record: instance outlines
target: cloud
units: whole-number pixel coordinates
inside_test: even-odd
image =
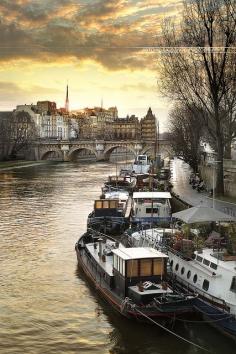
[[[179,1],[170,0],[166,2],[158,0],[143,1],[123,0],[99,0],[95,2],[90,0],[86,1],[58,0],[41,1],[37,0],[1,0],[0,7],[0,62],[18,59],[31,59],[36,61],[49,62],[75,58],[80,62],[86,60],[93,60],[111,70],[134,69],[146,67],[155,70],[153,62],[154,54],[143,55],[143,51],[138,47],[155,45],[155,36],[160,26],[160,18],[165,13],[171,13],[175,7],[175,4],[179,5]]]
[[[20,102],[28,102],[28,103],[33,100],[34,100],[35,96],[39,96],[38,97],[42,96],[42,93],[45,92],[49,95],[61,94],[64,95],[64,92],[55,88],[45,87],[37,85],[34,85],[27,88],[22,87],[15,83],[4,81],[5,82],[0,82],[0,105],[2,106],[6,106],[11,105],[11,102],[15,102],[16,96],[19,103]]]

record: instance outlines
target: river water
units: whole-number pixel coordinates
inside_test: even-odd
[[[185,343],[154,326],[143,325],[128,321],[117,314],[97,296],[96,292],[87,282],[81,270],[78,271],[74,245],[78,238],[86,230],[86,218],[93,205],[93,200],[99,196],[102,183],[108,174],[115,171],[115,165],[108,163],[93,163],[87,164],[57,163],[19,169],[0,173],[0,353],[7,354],[58,354],[62,353],[135,354],[176,354],[205,353],[202,350]],[[178,322],[174,328],[176,332],[215,353],[227,352],[229,354],[234,352],[235,344],[205,324]]]

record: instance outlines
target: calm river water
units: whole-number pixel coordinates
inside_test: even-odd
[[[98,164],[94,163],[86,164],[59,163],[19,169],[0,173],[0,353],[7,354],[33,354],[88,353],[107,354],[176,354],[203,353],[203,351],[183,342],[153,326],[136,324],[122,318],[98,297],[95,290],[89,286],[84,276],[77,267],[74,245],[78,238],[86,230],[86,218],[93,205],[93,200],[99,196],[103,179],[116,167],[110,163]],[[234,353],[235,344],[205,324],[185,323],[179,322],[175,327],[175,331],[215,353]]]

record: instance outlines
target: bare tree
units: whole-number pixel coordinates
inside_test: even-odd
[[[35,123],[27,112],[22,111],[18,112],[14,112],[9,114],[7,118],[1,120],[0,134],[0,138],[2,143],[3,149],[3,155],[5,159],[15,158],[19,152],[23,149],[27,149],[32,145],[35,140],[37,136]]]
[[[179,103],[170,113],[169,118],[169,131],[171,135],[170,139],[172,147],[177,157],[178,157],[187,163],[193,168],[194,172],[198,172],[198,167],[200,160],[200,142],[202,137],[203,131],[203,124],[202,113],[195,107],[191,107],[191,109],[183,103]]]
[[[164,51],[161,57],[161,88],[163,92],[178,101],[184,101],[190,108],[192,104],[201,108],[206,127],[210,136],[215,143],[219,167],[217,171],[217,182],[216,189],[219,194],[224,194],[223,171],[223,167],[224,147],[227,134],[230,141],[232,135],[229,130],[233,117],[229,118],[232,112],[233,102],[235,98],[233,91],[235,88],[236,71],[232,72],[230,69],[232,62],[236,60],[236,54],[233,48],[235,46],[236,14],[236,0],[192,0],[184,2],[184,10],[181,25],[178,29],[170,22],[166,22],[163,27],[163,31],[164,45],[168,47],[175,47],[175,52],[169,52]]]

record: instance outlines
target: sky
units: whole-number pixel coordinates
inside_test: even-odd
[[[103,107],[117,106],[120,118],[134,113],[140,118],[145,115],[150,106],[160,122],[161,130],[165,130],[170,102],[158,92],[157,86],[158,76],[158,61],[156,52],[141,47],[155,47],[157,39],[161,32],[161,22],[168,17],[177,17],[181,9],[182,0],[0,0],[0,111],[12,110],[19,104],[26,104],[35,103],[39,100],[48,100],[55,101],[58,107],[64,107],[67,82],[69,86],[70,109],[81,109],[87,107],[100,106],[103,100]]]

